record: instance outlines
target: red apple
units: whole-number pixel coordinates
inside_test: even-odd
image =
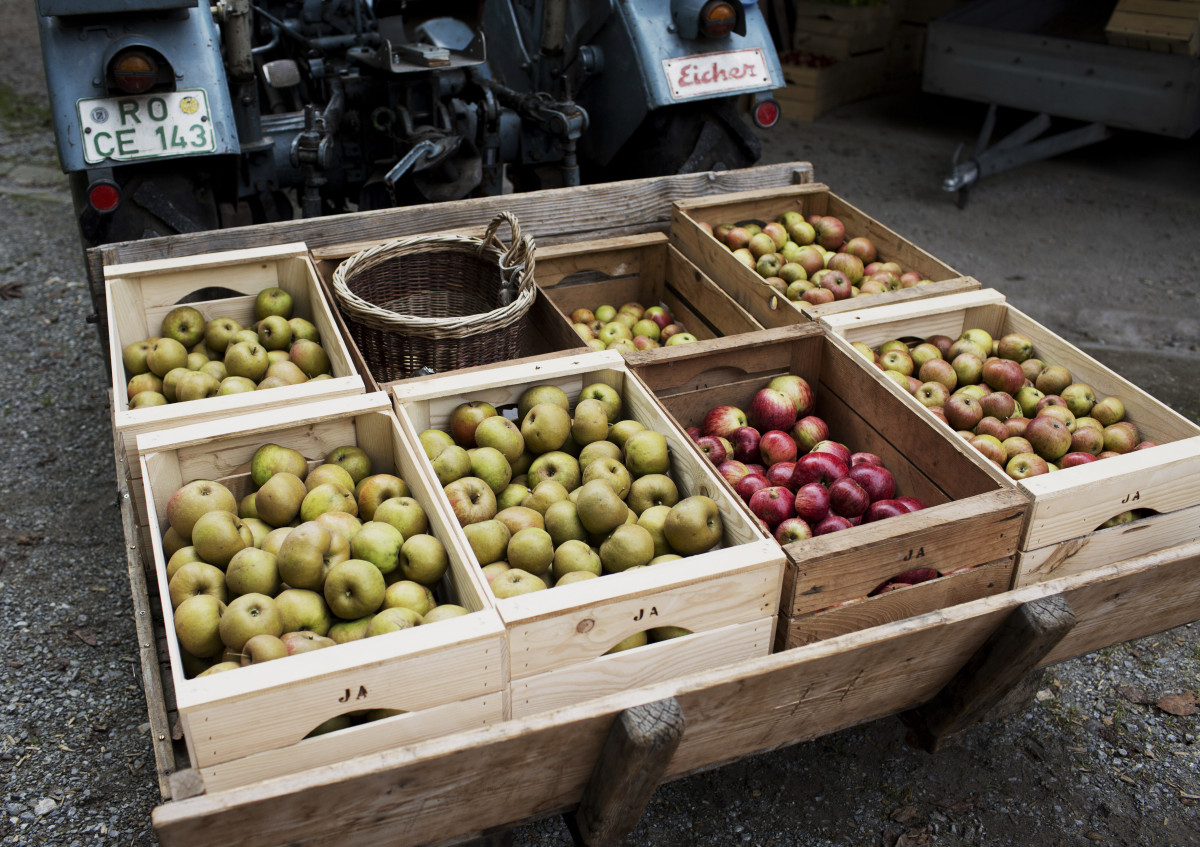
[[[845,300],[850,298],[853,290],[853,286],[848,276],[840,270],[829,270],[829,272],[822,276],[819,282],[820,288],[833,292],[835,300]]]
[[[1097,461],[1097,457],[1089,452],[1069,452],[1059,459],[1059,468],[1066,468]]]
[[[739,408],[729,405],[719,405],[709,410],[701,425],[703,435],[713,435],[726,438],[736,429],[747,424],[746,414]]]
[[[798,417],[808,415],[814,404],[814,393],[809,383],[800,376],[793,374],[785,374],[772,379],[766,387],[780,391],[788,396],[796,407]]]
[[[870,497],[864,488],[848,475],[833,482],[829,487],[831,511],[846,518],[862,515],[870,504]]]
[[[713,435],[705,435],[696,440],[696,444],[713,465],[718,465],[727,460],[728,456],[726,450],[723,440]]]
[[[781,522],[775,529],[774,536],[779,543],[783,545],[805,540],[813,536],[812,530],[808,523],[798,517],[791,517]]]
[[[739,461],[750,463],[761,458],[759,447],[761,438],[758,430],[750,426],[737,427],[728,437],[733,446],[733,458]]]
[[[909,512],[918,511],[927,508],[927,504],[918,498],[908,495],[904,495],[894,498],[894,501],[900,504]]]
[[[790,487],[791,478],[794,468],[794,461],[782,461],[773,464],[769,467],[766,475],[769,481],[774,486]]]
[[[770,430],[762,434],[759,443],[759,451],[763,464],[769,466],[782,462],[793,462],[797,456],[797,444],[787,432],[779,430]]]
[[[849,469],[846,463],[840,458],[832,453],[820,452],[811,452],[800,457],[796,461],[793,473],[792,482],[793,487],[798,491],[800,487],[810,483],[817,482],[827,486],[837,479],[845,476]]]
[[[696,426],[690,426],[692,427],[687,427],[685,431],[689,438],[694,442],[700,438],[703,434],[700,428]]]
[[[1010,437],[1016,436],[1023,437],[1030,419],[1021,415],[1017,415],[1006,419],[1005,424]]]
[[[1017,405],[1013,395],[1003,390],[994,390],[979,400],[985,417],[991,417],[1004,422],[1017,411]]]
[[[852,453],[850,457],[850,463],[851,467],[861,464],[884,465],[879,456],[873,453],[860,451]]]
[[[801,486],[796,492],[793,505],[796,515],[812,524],[818,523],[830,514],[830,497],[828,488],[820,483],[813,482]]]
[[[771,486],[759,489],[752,494],[748,502],[751,512],[762,520],[772,529],[777,526],[783,521],[794,516],[793,496],[791,491],[781,486]]]
[[[979,401],[969,395],[960,393],[952,396],[946,403],[944,408],[947,421],[955,430],[973,430],[983,416],[983,411]]]
[[[831,514],[813,527],[813,532],[814,536],[818,536],[850,528],[854,526],[852,522],[846,518],[835,514]]]
[[[984,363],[982,370],[983,381],[994,391],[1002,391],[1011,395],[1016,393],[1023,385],[1025,377],[1019,363],[1008,359],[989,357]]]
[[[749,423],[761,432],[772,430],[781,430],[786,431],[792,428],[797,418],[796,406],[786,394],[774,389],[764,388],[757,391],[750,403],[748,415]]]
[[[1057,418],[1045,415],[1039,415],[1029,422],[1024,435],[1033,447],[1036,454],[1047,461],[1056,461],[1070,450],[1072,441],[1072,434],[1064,423]]]
[[[895,499],[886,499],[872,502],[863,515],[864,523],[868,523],[908,513],[906,507]]]
[[[876,261],[877,255],[877,250],[873,243],[867,238],[862,236],[858,236],[848,240],[844,246],[845,252],[849,254],[857,256],[865,265]]]
[[[895,484],[893,475],[889,470],[881,465],[869,463],[860,463],[851,467],[846,475],[864,489],[872,502],[892,498],[895,492]]]
[[[848,468],[851,463],[851,451],[842,443],[826,439],[814,446],[810,452],[818,453],[823,452],[833,454],[843,462]]]
[[[755,473],[747,473],[735,486],[735,491],[743,501],[748,502],[753,494],[758,490],[770,487],[770,482],[763,474]]]
[[[844,243],[846,234],[845,226],[839,218],[827,215],[819,218],[813,225],[817,232],[818,243],[827,250],[836,250]]]
[[[1010,459],[1005,466],[1005,471],[1011,478],[1019,480],[1033,476],[1049,473],[1047,462],[1035,453],[1020,453]]]
[[[829,439],[829,428],[823,419],[812,415],[801,418],[793,427],[790,432],[797,445],[798,453],[805,453],[811,451],[816,444]]]
[[[728,481],[731,486],[735,486],[741,479],[749,473],[749,470],[743,462],[736,460],[726,460],[717,466],[718,472]]]

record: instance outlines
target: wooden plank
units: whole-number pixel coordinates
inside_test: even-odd
[[[375,844],[384,836],[404,844],[438,842],[577,807],[616,714],[630,707],[676,696],[686,719],[685,735],[664,777],[669,779],[743,756],[802,741],[922,704],[942,689],[1015,607],[1061,593],[1075,612],[1077,624],[1046,658],[1042,665],[1200,618],[1200,541],[1166,553],[1114,565],[1089,574],[1048,582],[682,679],[625,692],[558,711],[400,749],[384,750],[346,762],[258,783],[253,790],[224,791],[162,805],[153,812],[154,824],[163,847],[234,845],[316,844],[335,836],[346,847]],[[498,788],[495,773],[522,773],[520,792]]]
[[[1031,601],[1017,608],[933,700],[917,709],[905,713],[901,716],[916,734],[919,745],[931,752],[936,751],[947,738],[963,730],[978,720],[1024,680],[1027,675],[1075,625],[1075,616],[1066,600],[1059,594]]]
[[[686,721],[677,700],[669,698],[623,711],[615,720],[582,797],[579,810],[572,818],[583,843],[590,845],[620,845],[636,826],[682,738]]]
[[[1003,559],[972,567],[968,570],[946,573],[940,578],[871,597],[860,596],[816,612],[787,617],[781,614],[779,631],[776,637],[776,650],[782,650],[885,624],[1003,592],[1009,589],[1015,565],[1013,555]]]

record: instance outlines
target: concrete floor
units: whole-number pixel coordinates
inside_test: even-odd
[[[810,123],[784,118],[774,129],[762,132],[765,162],[812,161],[817,179],[829,185],[832,191],[958,270],[1005,294],[1009,302],[1193,420],[1200,421],[1200,386],[1194,377],[1200,365],[1200,167],[1200,136],[1183,141],[1144,133],[1121,132],[1098,144],[985,179],[972,190],[964,210],[941,187],[959,142],[972,149],[986,111],[983,105],[921,93],[915,81],[878,96],[842,106]],[[995,138],[1032,115],[1002,109]]]

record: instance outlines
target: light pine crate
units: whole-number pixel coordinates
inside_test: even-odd
[[[363,381],[335,321],[330,304],[321,291],[312,262],[304,243],[291,244],[105,266],[105,279],[113,416],[113,426],[128,460],[132,483],[130,489],[143,526],[147,518],[135,441],[140,434],[323,399],[364,393]],[[129,410],[122,350],[127,345],[159,334],[162,318],[185,298],[206,288],[227,289],[230,295],[218,299],[189,303],[207,318],[232,317],[247,328],[255,321],[254,300],[260,290],[276,285],[292,294],[295,315],[310,320],[316,326],[331,363],[332,378],[264,390]]]
[[[792,44],[796,49],[820,55],[841,59],[886,48],[896,27],[901,2],[885,2],[856,6],[812,0],[793,0],[796,20]]]
[[[1012,480],[996,464],[986,463],[989,474],[999,483],[1022,491],[1031,499],[1030,514],[1019,547],[1016,586],[1070,574],[1182,543],[1195,537],[1196,516],[1200,511],[1200,428],[1084,352],[1006,303],[1003,295],[989,289],[926,302],[905,304],[825,319],[823,323],[847,352],[851,343],[860,341],[873,347],[892,338],[923,338],[937,333],[957,338],[965,328],[981,327],[997,338],[1009,332],[1023,333],[1034,341],[1034,355],[1048,363],[1066,366],[1075,380],[1092,386],[1098,397],[1116,395],[1125,404],[1127,419],[1136,425],[1143,439],[1158,442],[1158,446],[1019,481]],[[931,425],[948,433],[949,427],[930,414],[915,398],[898,389],[859,356],[859,369]],[[1107,519],[1134,508],[1148,509],[1157,514],[1133,523],[1099,530]]]
[[[368,751],[411,744],[432,737],[504,720],[505,637],[479,569],[464,559],[453,541],[454,521],[438,492],[429,488],[400,429],[387,395],[378,392],[242,416],[139,436],[144,487],[151,512],[151,540],[170,665],[170,679],[191,761],[209,789],[233,786],[340,761]],[[331,449],[351,443],[362,447],[372,459],[372,472],[400,475],[427,513],[431,534],[443,541],[451,563],[444,581],[446,599],[470,609],[468,615],[192,680],[184,677],[168,591],[162,542],[166,503],[173,492],[192,479],[213,479],[226,485],[237,496],[249,492],[249,465],[254,451],[266,442],[298,449],[312,465],[320,464]],[[304,736],[321,722],[353,709],[400,708],[407,713],[305,740]]]
[[[937,297],[950,293],[979,289],[979,282],[964,276],[836,195],[825,184],[811,184],[680,201],[674,204],[670,234],[673,244],[764,327],[778,327],[847,312],[869,309],[899,302]],[[845,222],[847,237],[866,236],[875,244],[881,261],[896,261],[905,270],[915,270],[934,283],[819,305],[791,301],[765,283],[759,275],[735,259],[730,250],[698,225],[701,221],[715,227],[722,222],[775,221],[786,211],[836,216]]]
[[[683,497],[701,493],[716,500],[725,533],[719,548],[675,561],[495,601],[507,633],[513,716],[518,717],[624,689],[630,677],[645,681],[668,679],[701,660],[710,665],[745,660],[771,651],[771,627],[764,622],[777,615],[784,558],[777,544],[764,533],[682,431],[675,427],[652,395],[625,367],[620,353],[601,351],[529,364],[498,366],[477,373],[396,384],[391,388],[400,425],[413,445],[424,429],[445,429],[452,410],[462,401],[482,399],[500,410],[515,405],[522,391],[537,384],[562,387],[573,405],[585,386],[601,381],[616,388],[624,400],[623,415],[665,435],[671,459],[670,473]],[[603,654],[626,637],[656,626],[683,626],[693,634],[610,655]],[[707,659],[697,658],[693,645],[714,629],[760,621],[752,633],[710,650]],[[453,536],[464,559],[479,564],[462,532]],[[431,488],[438,486],[429,462],[418,463]],[[595,669],[588,684],[576,683]]]
[[[1119,0],[1104,29],[1108,43],[1135,49],[1190,55],[1194,57],[1200,55],[1200,3],[1195,0]]]
[[[649,233],[538,248],[536,280],[573,333],[569,315],[577,308],[594,309],[606,303],[618,309],[625,302],[639,302],[646,307],[662,305],[691,333],[701,339],[730,335],[762,329],[761,325],[668,242],[664,233]]]
[[[788,558],[780,607],[782,625],[777,645],[788,648],[804,642],[794,620],[864,596],[890,578],[913,568],[928,567],[944,573],[971,566],[990,566],[988,580],[950,578],[964,590],[957,594],[947,593],[947,576],[897,592],[912,600],[925,596],[934,607],[944,597],[980,596],[1009,589],[1014,558],[1028,504],[1024,496],[992,479],[981,456],[955,436],[907,420],[903,402],[861,376],[859,366],[816,325],[806,324],[640,353],[628,363],[681,427],[699,425],[710,408],[725,403],[746,410],[753,395],[777,375],[791,373],[803,377],[815,391],[815,414],[828,421],[831,439],[845,442],[851,450],[876,453],[895,477],[897,493],[920,497],[930,508],[790,544],[782,547]],[[924,606],[880,595],[863,603],[877,611],[876,621]],[[723,477],[719,482],[736,498]]]

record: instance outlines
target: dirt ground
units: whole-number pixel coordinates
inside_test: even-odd
[[[957,745],[932,757],[906,746],[900,721],[880,720],[660,787],[631,843],[669,847],[698,844],[811,845],[1182,845],[1200,842],[1200,720],[1160,708],[1161,697],[1200,688],[1200,652],[1196,624],[1051,667],[1033,705],[1004,721],[975,728]],[[809,161],[834,191],[945,261],[1006,294],[1011,302],[1194,420],[1200,421],[1198,263],[1200,259],[1200,158],[1196,143],[1129,133],[1094,148],[1019,169],[980,185],[963,211],[939,187],[958,141],[971,141],[982,117],[981,107],[919,95],[910,87],[842,108],[812,124],[786,120],[767,137],[766,161]],[[136,646],[120,640],[132,632],[111,473],[102,456],[84,461],[87,495],[68,476],[79,469],[62,458],[56,496],[77,499],[78,532],[93,557],[118,570],[95,574],[62,604],[85,623],[46,625],[65,642],[46,662],[77,655],[72,686],[85,692],[104,685],[123,689],[101,715],[79,707],[87,722],[64,729],[58,711],[45,712],[42,736],[61,728],[65,745],[79,754],[0,754],[8,793],[0,833],[4,844],[118,843],[151,844],[150,811],[159,801],[136,675]],[[31,2],[0,0],[0,30],[12,52],[0,79],[0,112],[6,125],[19,116],[21,151],[0,150],[0,208],[8,224],[0,281],[26,280],[23,320],[32,321],[43,286],[71,299],[71,315],[86,315],[82,263],[73,252],[69,201],[38,111],[46,101]],[[84,398],[64,398],[64,411],[42,414],[40,426],[60,428],[64,453],[103,450],[106,407],[99,387]],[[66,837],[16,823],[46,796],[67,809],[66,790],[89,760],[105,770],[75,807],[94,837]],[[16,535],[5,530],[2,577],[16,587],[53,574],[54,561],[43,551],[18,549]],[[552,819],[518,828],[513,842],[535,846],[570,843],[562,821]],[[103,379],[103,365],[91,326],[72,327],[85,373]],[[13,709],[0,716],[0,727],[27,743],[38,709],[29,706],[23,723]],[[28,673],[10,663],[4,674]]]

